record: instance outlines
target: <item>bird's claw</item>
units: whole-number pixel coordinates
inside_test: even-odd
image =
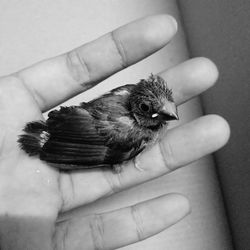
[[[123,168],[121,164],[114,164],[116,165],[112,165],[112,169],[114,172],[114,173],[118,174],[122,172],[122,168]]]

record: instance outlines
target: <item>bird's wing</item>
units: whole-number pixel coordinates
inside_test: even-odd
[[[124,85],[116,88],[112,90],[111,91],[112,95],[126,96],[130,94],[132,90],[136,85],[134,84],[126,84],[128,85]]]
[[[47,120],[48,130],[50,137],[48,141],[44,144],[42,152],[40,156],[41,159],[49,162],[65,164],[84,165],[96,165],[102,163],[108,149],[104,142],[106,138],[97,133],[93,119],[87,110],[77,107],[61,107],[61,109],[57,111],[53,111],[49,113],[49,119]]]
[[[87,103],[82,102],[81,105],[83,107],[88,106],[92,106],[92,107],[96,106],[100,106],[101,104],[105,104],[106,100],[110,98],[114,98],[118,97],[122,99],[127,99],[127,98],[130,94],[132,90],[137,85],[133,84],[129,84],[121,86],[115,88],[108,92],[104,94],[101,98],[99,97],[95,99],[94,99]]]
[[[117,139],[119,143],[116,142],[114,136],[120,134],[119,130],[114,134],[113,126],[118,124],[103,120],[98,121],[94,119],[88,111],[80,107],[61,107],[60,111],[53,111],[49,113],[49,119],[47,120],[48,130],[50,137],[48,141],[44,144],[42,153],[40,155],[41,159],[49,162],[62,164],[60,168],[68,169],[72,168],[70,165],[78,166],[78,168],[91,168],[104,166],[108,166],[119,163],[130,159],[139,153],[143,149],[140,144],[132,142],[129,146],[126,141],[126,137]]]

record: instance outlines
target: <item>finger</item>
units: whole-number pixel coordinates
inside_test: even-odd
[[[210,115],[202,117],[182,126],[171,129],[160,142],[137,157],[137,161],[142,171],[139,171],[135,166],[134,161],[124,164],[120,173],[114,173],[110,170],[98,171],[93,171],[79,173],[63,174],[61,177],[61,185],[64,203],[63,211],[90,202],[103,196],[118,192],[124,189],[144,182],[160,176],[192,162],[210,153],[215,151],[224,145],[227,141],[229,137],[229,128],[227,122],[221,117],[214,115]]]
[[[112,32],[67,53],[39,63],[29,68],[23,70],[16,74],[30,90],[34,96],[42,110],[45,111],[53,107],[71,97],[93,86],[101,80],[130,65],[135,63],[151,54],[166,45],[176,32],[177,28],[176,21],[170,15],[157,15],[141,19],[121,27]]]
[[[177,194],[170,194],[125,208],[106,213],[94,215],[88,217],[71,219],[71,220],[59,223],[56,236],[57,249],[104,249],[115,249],[143,240],[160,232],[176,223],[186,215],[188,214],[190,210],[189,203],[185,197]]]
[[[202,92],[213,85],[218,76],[218,71],[213,62],[205,58],[194,58],[180,64],[161,73],[160,74],[168,83],[173,90],[175,101],[179,104]],[[113,184],[113,182],[119,182],[119,178],[115,178],[110,181],[111,185],[108,184],[106,178],[103,178],[103,173],[98,171],[85,171],[82,173],[62,174],[60,179],[62,192],[64,195],[65,204],[63,209],[66,209],[77,206],[83,203],[93,201],[93,196],[98,198],[109,193],[115,192],[111,189],[117,189],[118,184]],[[190,130],[190,142],[192,142],[192,135]],[[94,183],[98,180],[97,185],[91,185]],[[138,179],[138,183],[140,183],[140,179]],[[85,190],[89,190],[86,194]],[[91,191],[89,189],[91,186]],[[189,140],[188,136],[187,140]]]
[[[190,163],[200,158],[221,148],[227,141],[229,137],[229,127],[226,121],[222,118],[216,115],[209,115],[197,119],[187,124],[170,130],[161,141],[149,150],[142,153],[137,160],[140,167],[143,171],[136,169],[133,161],[124,166],[124,170],[118,175],[116,175],[111,172],[105,171],[106,174],[114,191],[119,191],[125,188],[165,174]]]
[[[201,57],[190,59],[180,64],[162,72],[158,74],[164,78],[169,86],[173,91],[173,95],[174,99],[177,104],[181,104],[198,95],[214,85],[218,77],[218,70],[215,64],[211,60]]]

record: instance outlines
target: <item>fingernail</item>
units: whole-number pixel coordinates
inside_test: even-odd
[[[165,223],[170,224],[174,224],[183,218],[191,212],[190,205],[188,200],[185,196],[178,194],[169,194],[164,198],[166,199],[165,206],[162,208],[165,209],[164,214],[168,216],[165,217]]]
[[[173,16],[169,16],[169,18],[170,18],[175,30],[176,32],[178,28],[178,24],[176,20]]]

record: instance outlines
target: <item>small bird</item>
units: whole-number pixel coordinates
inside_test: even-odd
[[[98,98],[86,103],[84,102],[78,106],[62,107],[58,110],[54,110],[49,113],[47,121],[34,121],[26,124],[23,130],[25,133],[19,136],[18,142],[20,146],[28,155],[33,156],[37,155],[41,160],[45,161],[62,170],[71,170],[110,167],[116,170],[115,165],[119,165],[123,162],[133,159],[147,147],[156,141],[159,137],[160,133],[170,120],[178,120],[177,109],[173,99],[172,90],[169,89],[166,82],[160,76],[151,74],[147,80],[143,79],[137,84],[128,84],[114,89]]]

